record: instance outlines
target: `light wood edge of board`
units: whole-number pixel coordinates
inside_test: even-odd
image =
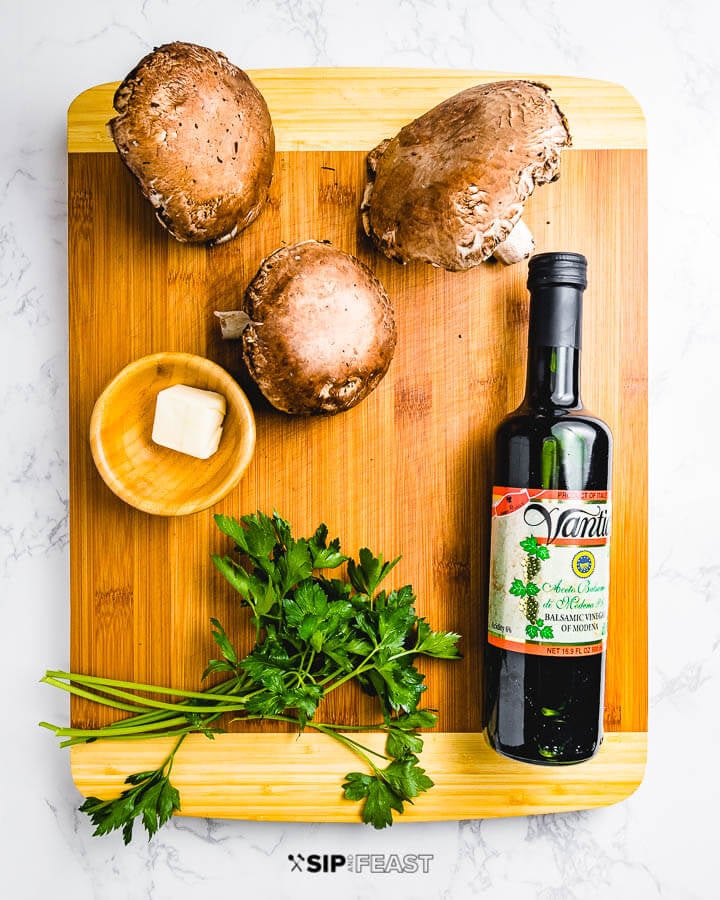
[[[453,94],[480,82],[519,78],[542,82],[552,88],[552,95],[568,119],[575,149],[644,149],[646,145],[645,119],[638,101],[621,85],[595,79],[465,70],[374,68],[248,69],[248,74],[266,99],[272,117],[278,151],[347,150],[370,150],[385,138],[392,137],[402,126]],[[113,98],[118,82],[93,86],[74,99],[68,110],[68,153],[114,152],[115,148],[106,125],[114,115]]]
[[[333,740],[320,734],[260,734],[236,733],[217,735],[211,746],[202,734],[188,737],[175,759],[171,778],[181,795],[182,815],[278,821],[339,822],[359,821],[360,804],[343,799],[341,786],[346,774],[358,768],[357,759]],[[647,732],[608,732],[595,758],[578,766],[533,766],[533,783],[527,781],[528,765],[501,757],[491,749],[484,733],[426,733],[421,763],[436,786],[415,800],[396,821],[438,821],[562,812],[611,805],[633,794],[644,778],[647,745]],[[158,767],[172,747],[172,737],[145,741],[103,741],[71,747],[71,773],[81,794],[106,799],[118,795],[128,774]],[[364,743],[378,750],[382,748],[382,734],[365,735]]]

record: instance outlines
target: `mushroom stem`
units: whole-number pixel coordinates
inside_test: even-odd
[[[240,338],[243,332],[251,322],[250,317],[242,310],[233,310],[231,311],[215,311],[215,315],[219,320],[222,338],[227,340]]]
[[[506,239],[495,247],[493,254],[495,258],[505,265],[515,264],[526,258],[534,251],[535,243],[532,234],[521,218],[515,225]]]

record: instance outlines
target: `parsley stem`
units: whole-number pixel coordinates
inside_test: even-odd
[[[320,725],[325,729],[331,729],[344,732],[347,731],[370,732],[385,732],[389,731],[384,722],[370,725],[355,725],[324,723],[317,723],[307,722],[308,726],[314,727],[316,725]]]
[[[155,730],[153,726],[141,726],[130,729],[125,734],[124,729],[104,727],[96,729],[88,729],[57,726],[46,722],[40,722],[39,725],[53,731],[57,737],[98,738],[111,737],[116,738],[138,736],[149,737],[148,732]],[[186,721],[181,718],[180,722]]]
[[[197,705],[177,703],[172,703],[146,698],[140,698],[140,702],[153,709],[175,712],[202,713],[206,711],[221,709],[228,711],[236,711],[244,706],[243,698],[229,699],[214,698],[205,696],[203,699],[207,705]],[[103,691],[122,699],[133,698],[133,694],[120,690],[104,686]]]
[[[318,723],[314,723],[310,726],[315,728],[319,731],[334,739],[343,745],[360,758],[372,769],[375,774],[380,774],[380,771],[367,754],[370,753],[384,759],[389,758],[380,753],[364,746],[340,732],[329,729]]]
[[[315,679],[310,675],[310,671],[315,655],[315,651],[308,645],[303,652],[298,668],[301,671],[315,682]],[[310,660],[306,663],[306,659],[309,652],[310,656]]]
[[[187,736],[187,732],[182,734],[181,734],[170,754],[163,764],[162,769],[165,777],[169,777],[174,761],[175,756],[178,750]]]
[[[349,681],[355,678],[359,675],[374,668],[374,665],[366,665],[370,657],[368,657],[364,662],[359,665],[351,672],[343,676],[326,688],[323,687],[339,673],[333,673],[321,681],[320,684],[324,689],[324,694],[327,694]]]
[[[198,698],[204,700],[207,706],[171,703],[138,696],[132,693],[110,686],[114,683],[109,679],[92,679],[91,684],[96,681],[101,683],[97,690],[92,692],[79,688],[74,685],[46,675],[41,681],[60,688],[68,692],[104,705],[131,712],[141,712],[146,708],[175,712],[187,712],[196,714],[221,708],[226,711],[236,711],[244,706],[245,697],[222,699],[218,695],[207,692],[176,692],[178,696],[188,695],[191,699]],[[109,694],[122,700],[131,700],[141,705],[132,705],[111,700],[104,694]],[[138,690],[146,690],[147,686],[139,684],[133,687]],[[76,678],[71,675],[65,675],[73,682]],[[162,689],[154,688],[157,693]]]
[[[149,712],[121,719],[109,724],[107,727],[126,727],[131,724],[136,725],[141,725],[151,723],[160,724],[162,728],[167,723],[171,723],[176,719],[168,711],[160,710],[154,710]],[[183,719],[188,718],[183,715]]]
[[[169,711],[163,710],[153,710],[149,712],[120,719],[105,726],[109,729],[127,728],[150,724],[155,724],[160,730],[171,726],[178,722],[188,722],[188,715],[174,716]]]
[[[347,673],[330,686],[323,691],[326,694],[368,670],[375,667],[372,665],[367,665],[380,648],[380,645],[376,645],[374,649],[349,673]],[[327,683],[332,681],[336,677],[340,670],[338,670],[329,675],[319,682],[320,686],[324,687]]]
[[[366,754],[371,753],[383,759],[390,758],[383,754],[368,747],[341,733],[345,730],[378,730],[378,726],[347,726],[340,724],[334,724],[320,723],[309,720],[303,726],[316,730],[340,742],[357,755],[363,758],[376,772],[378,771]],[[249,720],[280,721],[298,725],[299,721],[296,717],[279,715],[251,715],[243,717],[243,721]]]
[[[125,741],[136,740],[149,740],[172,737],[179,735],[188,735],[196,730],[190,726],[179,729],[175,729],[168,731],[161,731],[157,733],[133,733],[125,735],[119,734],[103,734],[101,738],[84,736],[75,736],[63,741],[59,744],[59,748],[63,749],[74,745],[92,742],[99,739],[106,740],[121,740]]]
[[[143,731],[155,728],[166,729],[178,724],[188,724],[188,719],[186,715],[169,717],[166,713],[161,718],[149,719],[142,721],[138,721],[141,717],[131,717],[114,722],[104,727],[115,731],[124,730]]]
[[[219,702],[212,697],[203,699],[212,701],[205,706],[176,703],[168,703],[141,697],[135,698],[133,694],[109,688],[102,689],[113,695],[123,698],[137,699],[143,706],[135,706],[115,701],[101,693],[85,691],[70,684],[52,680],[46,680],[47,683],[60,688],[70,693],[100,704],[125,711],[138,712],[148,708],[175,713],[185,713],[200,715],[204,713],[227,712],[235,712],[243,710],[245,703],[244,698],[223,700]]]
[[[45,677],[62,679],[88,685],[106,685],[118,688],[128,688],[132,690],[166,694],[180,697],[206,699],[209,692],[213,692],[215,688],[210,688],[206,691],[192,691],[162,686],[125,681],[61,671],[47,671]],[[231,682],[231,678],[214,687],[216,688]]]
[[[45,683],[54,686],[79,697],[124,711],[131,712],[142,712],[143,707],[138,705],[133,705],[110,700],[109,698],[104,698],[96,693],[84,690],[75,686],[51,677],[46,676],[41,679],[41,683]]]
[[[182,703],[164,704],[159,708],[155,705],[158,701],[149,701],[144,698],[137,698],[139,702],[153,704],[150,711],[143,713],[143,707],[136,707],[113,700],[101,693],[82,689],[51,676],[57,675],[73,679],[78,676],[65,672],[59,673],[48,673],[42,681],[97,703],[126,711],[139,711],[136,715],[126,717],[97,729],[63,728],[44,722],[39,724],[54,731],[58,737],[69,737],[60,746],[65,747],[98,739],[146,739],[204,731],[226,712],[242,711],[245,698],[253,694],[246,695],[236,701],[232,700],[233,692],[238,689],[239,678],[230,678],[211,687],[205,692],[184,692],[211,702],[206,706],[190,706]],[[102,685],[98,690],[109,691],[108,685],[123,684],[112,679],[89,676],[79,676],[85,682]],[[165,689],[148,686],[159,692]],[[201,723],[189,719],[190,714]],[[146,685],[136,685],[142,689]]]

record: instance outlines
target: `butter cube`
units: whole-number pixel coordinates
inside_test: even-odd
[[[181,384],[177,384],[160,391],[157,396],[152,435],[153,442],[164,447],[201,459],[207,459],[217,451],[222,433],[222,425],[226,411],[226,398],[218,393]]]

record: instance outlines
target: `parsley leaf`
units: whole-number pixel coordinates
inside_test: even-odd
[[[365,800],[362,811],[362,820],[378,829],[391,825],[393,821],[392,810],[402,814],[404,810],[404,802],[410,801],[421,793],[430,789],[434,784],[418,763],[418,759],[414,754],[410,753],[392,761],[384,770],[375,769],[372,775],[354,772],[348,774],[343,785],[344,795],[348,800]]]
[[[340,543],[339,538],[335,538],[328,545],[327,540],[328,530],[326,524],[321,524],[317,529],[313,537],[308,540],[308,544],[311,555],[313,569],[322,569],[335,568],[339,566],[349,558],[340,552]]]
[[[425,770],[420,767],[418,758],[413,754],[409,754],[393,761],[384,771],[385,778],[391,785],[395,791],[402,799],[409,800],[430,789],[435,783],[425,774]]]
[[[407,730],[412,730],[423,727],[430,728],[435,726],[438,721],[438,716],[433,710],[427,709],[418,709],[412,712],[404,714],[392,720],[392,727]]]
[[[414,608],[414,595],[410,586],[406,586],[397,591],[393,591],[386,595],[384,591],[377,595],[375,600],[376,622],[375,627],[380,638],[380,642],[384,649],[391,652],[400,652],[405,649],[410,634],[417,620]]]
[[[306,540],[300,539],[296,541],[289,538],[284,552],[279,557],[276,563],[276,570],[279,577],[279,583],[282,594],[286,594],[292,588],[311,576],[313,567],[309,546]]]
[[[211,617],[210,621],[214,628],[212,635],[214,639],[221,651],[224,658],[231,664],[236,665],[238,660],[236,651],[222,626],[217,619]]]
[[[388,734],[386,745],[386,751],[389,756],[396,757],[400,757],[410,753],[417,753],[421,752],[423,745],[423,738],[413,730],[406,731],[406,730],[391,728]]]
[[[392,660],[376,667],[376,671],[383,680],[385,688],[378,692],[392,709],[415,710],[421,695],[427,688],[423,683],[426,677],[410,664],[401,662],[397,660]]]
[[[363,810],[363,821],[372,825],[378,830],[392,824],[392,810],[403,813],[403,804],[401,800],[388,783],[379,776],[371,776],[368,788],[367,798]]]
[[[149,838],[181,808],[179,794],[176,788],[170,783],[169,772],[173,757],[180,743],[179,741],[169,758],[156,770],[129,775],[124,782],[132,786],[121,793],[120,797],[104,801],[96,797],[88,797],[79,809],[89,815],[95,828],[94,836],[106,834],[117,829],[122,830],[123,840],[126,845],[131,841],[134,822],[140,818]]]
[[[434,632],[423,617],[418,620],[417,633],[417,642],[415,646],[415,651],[431,657],[450,659],[459,659],[460,655],[457,646],[460,635],[453,632]]]
[[[209,675],[216,672],[237,672],[238,666],[238,657],[235,649],[222,626],[217,619],[211,617],[210,621],[214,628],[212,635],[222,654],[223,660],[211,659],[208,664],[201,677],[204,680]]]
[[[283,604],[287,625],[296,631],[302,639],[309,640],[328,613],[328,603],[326,595],[320,586],[310,581],[306,581],[299,585],[293,596],[284,600]]]
[[[379,585],[399,561],[400,557],[390,562],[384,562],[382,554],[376,558],[367,547],[359,550],[359,564],[352,559],[348,559],[348,576],[353,586],[360,593],[371,597],[376,591]]]

